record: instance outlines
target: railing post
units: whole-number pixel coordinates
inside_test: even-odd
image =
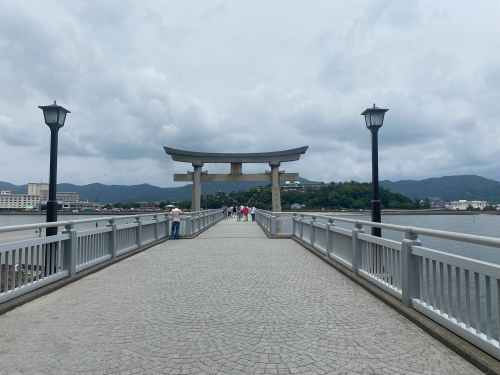
[[[353,252],[352,257],[353,255],[352,262],[352,270],[355,275],[359,275],[359,270],[362,266],[362,251],[361,240],[359,240],[358,235],[360,233],[366,233],[362,225],[356,222],[352,231],[353,236],[352,237],[352,248]]]
[[[420,285],[419,262],[419,258],[411,253],[411,246],[421,246],[421,242],[418,238],[418,234],[412,233],[411,234],[411,227],[405,234],[405,238],[402,242],[402,302],[407,307],[412,307],[412,299],[420,299]]]
[[[113,216],[108,222],[107,227],[111,227],[111,231],[109,233],[109,252],[111,256],[111,259],[115,259],[117,255],[117,250],[116,246],[117,238],[117,227],[116,220]]]
[[[328,258],[330,258],[333,251],[333,238],[332,233],[330,230],[331,227],[335,227],[336,226],[333,219],[329,217],[328,222],[326,225],[326,254]]]
[[[315,229],[314,224],[316,221],[316,217],[314,216],[311,217],[310,226],[310,242],[312,247],[314,247],[315,241]]]
[[[170,216],[169,214],[165,214],[165,219],[167,219],[166,223],[165,224],[165,231],[166,229],[165,237],[170,237]]]
[[[65,230],[61,233],[69,233],[69,238],[64,243],[64,247],[63,264],[64,270],[69,270],[69,276],[73,276],[76,272],[77,245],[77,232],[74,228],[73,221],[69,221],[65,228]]]
[[[304,216],[302,213],[300,216],[300,229],[299,227],[300,240],[303,241],[303,224]]]
[[[274,236],[276,235],[276,228],[277,228],[276,224],[276,220],[277,220],[276,216],[272,215],[271,214],[270,221],[270,234]]]
[[[297,213],[293,213],[292,222],[292,236],[295,236],[296,230],[297,229],[296,218],[298,217]]]
[[[135,223],[137,223],[136,236],[136,241],[138,248],[140,248],[142,243],[142,222],[140,216],[137,216]]]
[[[187,215],[185,218],[186,236],[186,237],[190,237],[193,235],[192,220],[190,215]]]
[[[159,222],[158,215],[154,215],[153,217],[155,221],[154,230],[154,236],[156,243],[159,239]]]

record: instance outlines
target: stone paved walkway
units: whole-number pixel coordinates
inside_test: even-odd
[[[272,240],[266,238],[256,223],[230,220],[220,223],[193,240],[168,241],[16,309],[0,317],[0,374],[319,374],[477,374],[481,372],[293,241],[288,239]]]

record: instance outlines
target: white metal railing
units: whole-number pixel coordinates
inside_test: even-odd
[[[260,223],[272,236],[278,236],[283,235],[287,236],[291,235],[293,228],[293,214],[291,213],[272,212],[256,209],[256,221]]]
[[[95,218],[51,223],[42,223],[4,227],[0,227],[0,233],[9,233],[51,227],[64,227],[62,233],[53,236],[30,239],[0,244],[0,303],[4,302],[61,279],[70,276],[101,263],[170,236],[171,224],[168,214],[147,214],[137,215]],[[181,217],[180,237],[190,237],[223,218],[222,209],[188,213]],[[79,229],[75,227],[96,222],[96,229]],[[98,227],[98,222],[106,222],[106,227]]]
[[[415,309],[500,360],[500,265],[494,264],[423,247],[418,237],[420,235],[498,248],[500,247],[500,239],[414,227],[410,227],[333,217],[322,216],[319,223],[316,216],[305,214],[284,214],[258,210],[256,217],[260,224],[273,236],[292,236],[345,266],[355,274],[360,276],[402,301],[405,306]],[[381,228],[404,233],[404,239],[397,241],[365,234],[364,226]],[[291,216],[294,224],[291,228],[277,225],[278,217],[285,221]],[[352,229],[337,228],[335,221],[353,224]]]

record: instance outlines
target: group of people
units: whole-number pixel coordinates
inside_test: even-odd
[[[222,207],[224,215],[224,219],[228,220],[227,219],[236,217],[238,221],[248,221],[248,215],[251,214],[251,220],[255,222],[256,208],[255,206],[250,207],[241,205],[225,206]],[[171,238],[175,240],[179,238],[179,230],[181,219],[181,215],[185,213],[178,208],[177,204],[170,212],[170,219],[172,223],[171,232]]]
[[[224,219],[228,220],[227,219],[236,217],[238,221],[248,221],[248,215],[251,214],[251,221],[255,221],[256,210],[255,206],[250,207],[241,205],[241,206],[236,205],[230,206],[225,206],[225,204],[222,208],[224,213]]]

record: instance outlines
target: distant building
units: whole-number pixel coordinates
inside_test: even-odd
[[[0,190],[0,210],[25,209],[32,209],[37,208],[40,202],[40,198],[38,195],[20,194],[12,194],[10,190]]]
[[[40,196],[42,194],[42,190],[48,191],[49,189],[49,184],[45,183],[28,183],[28,194],[31,195],[36,195]]]
[[[0,191],[0,210],[20,210],[18,209],[29,210],[33,209],[38,210],[43,206],[46,206],[48,199],[48,192],[49,184],[39,183],[28,183],[28,194],[12,194],[10,190],[5,189]],[[65,192],[58,192],[56,195],[56,199],[61,207],[69,209],[69,204],[75,204],[79,202],[79,194],[74,192],[69,193]]]
[[[285,183],[282,187],[282,189],[286,191],[289,190],[300,190],[313,189],[317,189],[321,188],[325,186],[324,182],[316,182],[310,181],[306,182],[302,181],[285,181]]]
[[[56,192],[56,200],[61,203],[78,203],[79,201],[79,194],[75,192]],[[41,190],[41,201],[45,204],[48,200],[48,196],[49,194],[48,190]]]
[[[143,211],[156,211],[158,208],[159,204],[146,202],[140,202],[140,210]]]
[[[476,201],[458,200],[460,201],[451,202],[451,209],[454,210],[466,210],[470,205],[474,208],[484,209],[488,204],[486,201]]]

